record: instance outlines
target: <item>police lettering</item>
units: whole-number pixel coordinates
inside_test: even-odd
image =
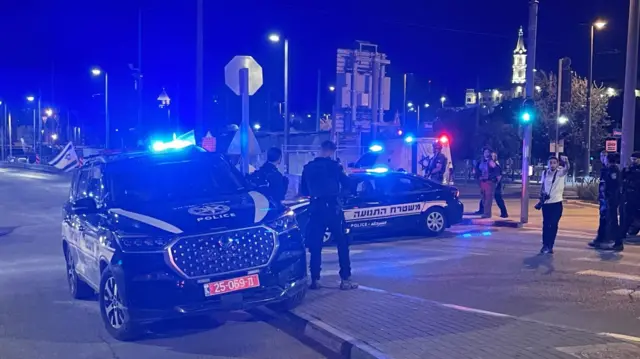
[[[354,211],[354,219],[361,218],[373,217],[386,215],[387,213],[387,208],[381,207],[380,208],[376,208],[359,210]]]
[[[395,214],[410,213],[418,211],[420,211],[422,205],[415,203],[414,204],[410,204],[402,205],[391,207],[391,214]]]
[[[224,219],[229,218],[236,217],[236,214],[234,213],[226,213],[222,214],[209,216],[205,216],[199,217],[197,219],[198,222],[203,221],[208,221],[213,220]]]

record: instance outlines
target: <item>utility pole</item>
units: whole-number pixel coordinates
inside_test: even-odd
[[[405,127],[407,125],[406,118],[407,97],[407,73],[405,73],[403,77],[404,80],[403,85],[403,112],[402,123]]]
[[[635,121],[636,103],[635,92],[637,80],[638,40],[638,33],[640,29],[640,0],[630,0],[627,45],[623,107],[621,150],[621,155],[622,165],[626,166],[634,149]]]
[[[317,84],[317,88],[316,109],[316,117],[315,124],[316,132],[320,132],[320,120],[321,116],[320,113],[321,91],[321,71],[322,70],[318,69]]]
[[[556,129],[555,138],[555,154],[556,158],[559,158],[559,131],[561,112],[562,88],[563,61],[565,59],[561,58],[559,61],[558,69],[557,82],[557,93],[556,114],[555,125]]]
[[[203,136],[204,130],[204,87],[203,80],[204,82],[203,66],[204,48],[203,44],[204,28],[203,4],[204,0],[197,0],[197,34],[196,57],[196,122],[195,135],[196,139]]]
[[[137,122],[138,134],[141,129],[143,114],[143,100],[142,93],[143,89],[142,66],[142,9],[140,6],[138,17],[138,86],[137,90],[138,100],[138,120]],[[106,82],[106,76],[105,79]]]
[[[372,138],[374,141],[377,137],[378,126],[377,122],[378,118],[379,100],[380,78],[379,79],[380,63],[378,60],[378,56],[377,52],[373,55],[374,57],[372,63],[372,91],[371,93],[372,97],[371,102],[371,130]]]
[[[526,88],[525,92],[527,100],[533,101],[534,89],[534,74],[536,55],[537,29],[538,8],[539,0],[530,0],[529,7],[529,21],[527,37],[527,43],[529,50],[527,55]],[[524,134],[522,154],[522,165],[521,176],[522,180],[521,203],[521,223],[528,223],[529,205],[529,166],[531,154],[532,132],[532,124],[528,122],[524,124]]]

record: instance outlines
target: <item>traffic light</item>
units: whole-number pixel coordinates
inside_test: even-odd
[[[535,104],[533,100],[529,99],[528,99],[524,101],[523,102],[520,109],[519,118],[520,122],[524,123],[525,124],[529,123],[535,119],[536,112],[535,109]]]

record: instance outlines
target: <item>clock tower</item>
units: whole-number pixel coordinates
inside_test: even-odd
[[[513,57],[512,76],[512,84],[516,86],[524,85],[526,81],[526,68],[527,66],[526,61],[527,57],[523,34],[523,29],[521,26],[518,33],[518,38],[516,47],[514,51]]]

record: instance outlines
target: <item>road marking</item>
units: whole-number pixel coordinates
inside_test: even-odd
[[[428,257],[402,261],[388,262],[381,262],[375,265],[363,266],[359,266],[352,271],[354,272],[364,272],[372,270],[378,270],[386,268],[402,267],[444,261],[456,259],[462,259],[467,257],[470,255],[446,255],[448,256]],[[327,270],[322,272],[323,275],[328,276],[337,275],[339,274],[339,270]]]
[[[624,265],[629,266],[640,267],[640,263],[636,262],[628,262],[616,259],[612,260],[607,260],[600,258],[594,258],[584,257],[582,258],[574,258],[573,260],[577,261],[581,261],[599,263],[608,263],[618,265]],[[618,259],[622,259],[625,257],[623,256],[622,256]],[[629,257],[629,254],[624,255]]]
[[[372,292],[388,294],[396,297],[414,300],[420,302],[432,304],[451,309],[456,310],[475,313],[477,314],[498,317],[539,324],[545,326],[579,331],[601,336],[605,336],[631,342],[640,343],[640,337],[639,337],[616,333],[604,332],[595,333],[587,330],[575,327],[552,323],[542,321],[538,320],[501,313],[447,303],[440,302],[428,299],[385,290],[361,285],[359,289]]]
[[[629,297],[638,298],[640,297],[640,291],[628,289],[618,289],[610,291],[606,292],[609,294],[621,295]]]
[[[610,272],[595,270],[586,270],[575,273],[581,275],[585,275],[596,276],[606,278],[611,278],[631,281],[635,281],[640,282],[640,276],[626,274],[622,273]]]

